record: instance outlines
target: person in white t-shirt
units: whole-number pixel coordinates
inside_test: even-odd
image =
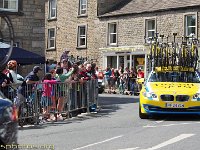
[[[16,73],[17,66],[17,62],[14,60],[10,60],[7,64],[7,66],[8,70],[7,75],[10,79],[11,82],[14,83],[22,83],[23,81],[23,77]]]

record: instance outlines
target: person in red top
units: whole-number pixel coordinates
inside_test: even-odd
[[[137,78],[144,78],[144,73],[141,69],[141,68],[138,69]]]
[[[90,80],[90,78],[87,74],[87,71],[85,66],[84,65],[80,65],[79,68],[80,68],[79,75],[81,79],[86,80],[84,81]]]

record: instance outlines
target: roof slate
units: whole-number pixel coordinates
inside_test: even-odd
[[[173,9],[191,7],[196,6],[200,6],[200,0],[131,0],[131,1],[127,3],[127,4],[123,6],[119,6],[119,5],[114,7],[108,12],[100,16],[101,17],[108,16],[112,16],[130,14],[137,14],[141,13],[159,11]]]

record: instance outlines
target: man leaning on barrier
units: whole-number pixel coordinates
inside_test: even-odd
[[[42,68],[39,66],[34,66],[32,71],[26,76],[22,84],[21,83],[21,87],[20,85],[17,92],[17,97],[19,98],[20,102],[24,102],[26,98],[28,98],[33,91],[35,84],[39,82],[40,79],[38,75],[41,70],[42,72]]]

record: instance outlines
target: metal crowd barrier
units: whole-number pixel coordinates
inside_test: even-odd
[[[24,86],[24,90],[20,92],[20,85],[15,84],[11,84],[10,87],[9,94],[8,92],[9,97],[18,108],[18,115],[19,125],[24,126],[22,125],[29,124],[35,124],[35,123],[39,124],[41,119],[49,118],[50,114],[55,116],[55,122],[59,113],[64,118],[68,118],[80,114],[78,113],[95,111],[98,105],[98,80],[91,80],[82,83],[78,82],[72,83],[63,83],[59,82],[53,83],[41,83],[33,85],[28,84]]]

